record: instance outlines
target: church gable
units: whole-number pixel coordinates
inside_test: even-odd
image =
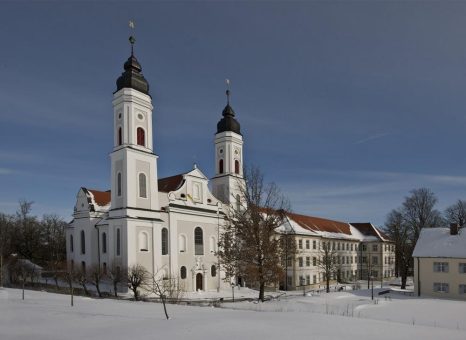
[[[190,206],[200,208],[209,208],[216,207],[219,201],[216,199],[210,191],[208,185],[208,179],[195,165],[194,169],[187,173],[181,175],[169,177],[164,182],[168,188],[169,184],[173,186],[178,185],[178,189],[168,192],[168,198],[170,203],[178,205]]]

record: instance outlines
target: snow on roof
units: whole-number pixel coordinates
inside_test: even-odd
[[[364,241],[368,242],[375,241],[390,241],[386,235],[370,223],[349,223],[337,221],[311,216],[302,215],[293,213],[287,213],[287,222],[276,230],[279,232],[289,232],[300,235],[305,235],[329,238],[353,240]]]
[[[460,229],[458,235],[450,235],[450,228],[423,228],[421,232],[413,253],[413,257],[438,257],[461,258],[466,258],[466,231],[464,228]]]

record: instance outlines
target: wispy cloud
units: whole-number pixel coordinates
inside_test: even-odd
[[[0,175],[8,175],[13,173],[14,171],[12,169],[4,168],[0,168]]]
[[[368,142],[371,141],[385,137],[394,134],[390,132],[381,132],[383,133],[378,133],[367,137],[354,142],[354,144],[363,144]]]

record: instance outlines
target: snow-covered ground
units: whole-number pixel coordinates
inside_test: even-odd
[[[169,305],[170,321],[164,318],[163,310],[161,304],[105,299],[101,300],[75,296],[75,307],[69,306],[69,296],[35,291],[26,291],[26,299],[21,301],[21,290],[13,289],[0,289],[0,339],[6,340],[28,339],[43,340],[65,339],[69,340],[82,339],[116,340],[121,339],[234,339],[238,337],[245,339],[254,339],[281,340],[285,338],[338,339],[356,339],[360,340],[373,339],[446,339],[453,340],[466,338],[466,307],[464,302],[406,298],[379,301],[378,305],[360,303],[354,309],[354,313],[360,315],[352,317],[321,313],[326,303],[333,306],[347,306],[361,299],[367,300],[366,294],[356,295],[346,292],[304,297],[296,296],[262,304],[250,303],[234,304],[235,308],[242,307],[243,311],[224,308],[200,307]],[[404,323],[394,322],[396,315],[399,319],[412,313],[419,315],[414,325],[409,322]],[[259,306],[271,310],[279,308],[284,311],[266,312],[256,312],[245,308],[255,308]],[[421,325],[420,319],[439,320],[435,327]],[[458,330],[455,321],[449,324],[439,322],[451,318],[461,323]],[[388,321],[372,320],[374,319],[392,319]]]

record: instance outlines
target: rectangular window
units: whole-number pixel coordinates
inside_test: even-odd
[[[449,270],[449,266],[447,262],[434,262],[433,267],[433,271],[436,272],[442,272],[447,273]]]
[[[310,257],[306,257],[306,266],[309,267],[310,265]]]
[[[306,249],[310,249],[310,240],[306,240]]]
[[[299,278],[299,285],[305,285],[305,277],[302,275],[300,275]]]
[[[337,250],[340,250],[340,242],[338,242],[337,245]]]
[[[287,266],[290,267],[292,266],[292,258],[289,257],[287,260]]]
[[[120,230],[121,229],[117,228],[116,233],[116,255],[119,256],[120,256],[121,252],[121,239]]]
[[[300,257],[298,259],[298,265],[299,267],[303,267],[303,259],[304,258]]]
[[[315,257],[313,257],[313,266],[316,266],[317,264],[317,258]]]
[[[374,265],[378,265],[378,257],[377,256],[373,256],[372,258],[372,262]]]
[[[361,245],[361,247],[362,251],[366,251],[367,250],[367,246],[365,244]]]
[[[317,249],[316,240],[313,240],[313,248],[314,250]]]
[[[433,284],[433,291],[435,292],[444,293],[448,293],[449,291],[449,284],[447,283],[441,283],[437,282]]]
[[[306,275],[306,285],[310,285],[310,275]]]
[[[302,249],[303,245],[302,243],[302,239],[301,239],[299,240],[298,241],[298,249]]]
[[[466,272],[466,263],[459,263],[459,273],[465,274]]]
[[[367,259],[364,255],[362,258],[362,263],[365,263],[363,264],[367,263]]]
[[[287,282],[288,286],[291,286],[292,284],[292,277],[291,276],[287,276]]]
[[[355,245],[351,244],[350,249],[352,252],[353,250],[353,246]]]
[[[315,275],[313,275],[313,284],[316,284],[317,282],[317,276]]]
[[[373,251],[378,251],[378,247],[377,244],[374,244],[372,248],[373,248]]]
[[[459,287],[459,294],[466,294],[466,284],[460,284]]]

